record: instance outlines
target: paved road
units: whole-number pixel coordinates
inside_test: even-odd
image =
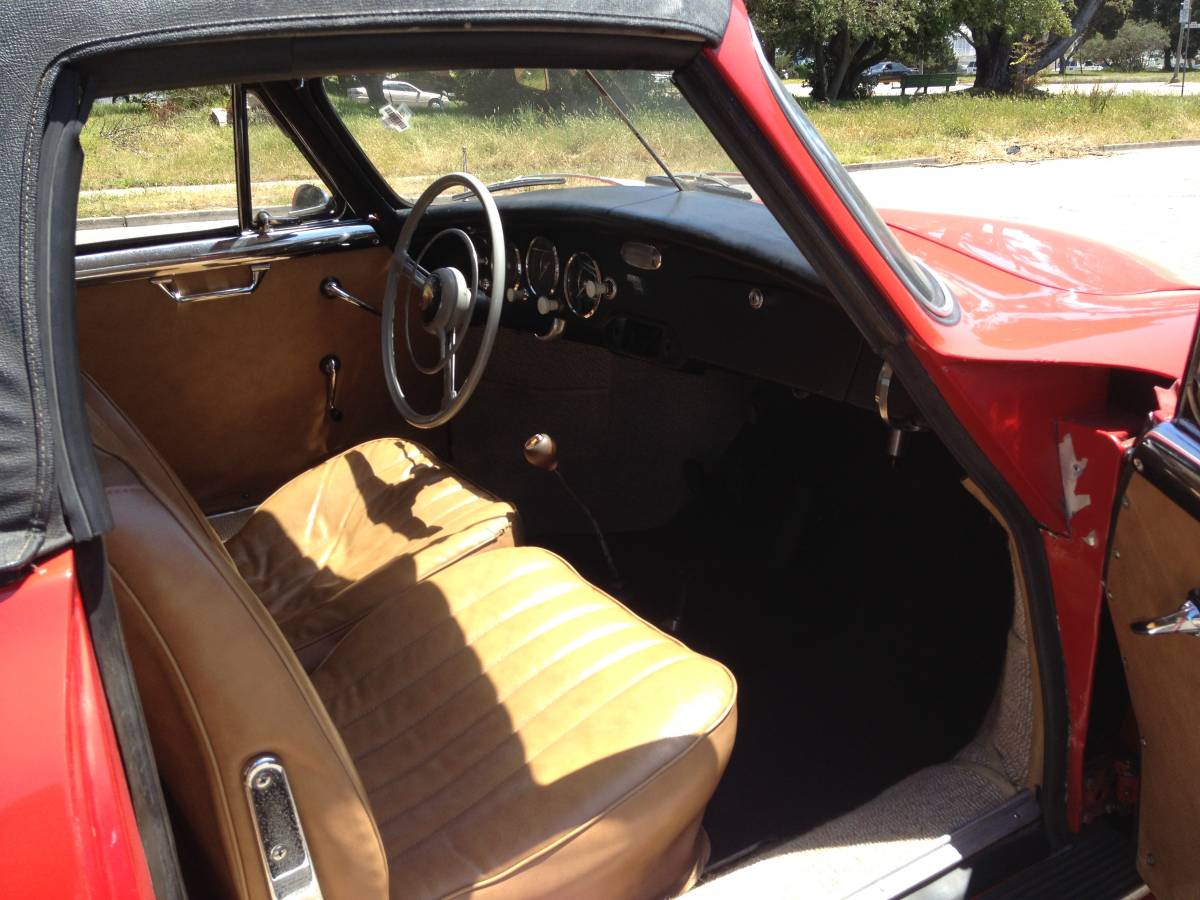
[[[1167,84],[1165,76],[1162,82],[1089,83],[1043,84],[1040,88],[1050,93],[1077,92],[1087,94],[1094,90],[1112,90],[1119,94],[1128,94],[1139,93],[1170,96],[1180,96],[1181,86]],[[900,97],[899,84],[879,84],[873,94],[878,97]],[[1200,95],[1200,73],[1191,73],[1183,89],[1188,96]],[[793,96],[806,97],[812,92],[807,85],[793,83],[785,85]],[[972,86],[968,83],[960,83],[950,89],[955,92],[967,90]],[[929,93],[939,95],[945,92],[945,88],[931,88]]]
[[[1073,233],[1126,249],[1200,283],[1200,253],[1197,246],[1200,227],[1200,146],[1134,150],[1105,156],[1023,163],[995,163],[940,167],[915,167],[854,172],[856,182],[875,206],[939,211],[1030,223]]]

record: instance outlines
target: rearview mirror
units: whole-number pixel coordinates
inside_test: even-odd
[[[550,91],[550,83],[549,70],[545,68],[514,68],[513,73],[514,77],[518,84],[528,89],[544,93]]]

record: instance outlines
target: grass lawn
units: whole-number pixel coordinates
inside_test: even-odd
[[[1063,75],[1046,71],[1039,80],[1041,84],[1142,83],[1168,83],[1171,77],[1172,72],[1151,71],[1123,72],[1118,71],[1084,72],[1069,72]],[[1200,72],[1188,72],[1188,81],[1200,77]]]
[[[1098,91],[1027,98],[936,94],[917,98],[882,98],[835,104],[800,103],[843,163],[936,156],[950,162],[1013,161],[1087,154],[1103,144],[1200,137],[1200,97],[1110,96]],[[367,106],[347,104],[341,107],[347,126],[382,172],[402,195],[415,195],[436,175],[460,169],[465,147],[468,169],[488,181],[524,174],[566,171],[641,179],[657,169],[622,123],[610,116],[590,113],[551,119],[533,112],[483,117],[458,109],[414,112],[412,127],[401,134],[384,127]],[[85,161],[79,215],[85,217],[234,206],[231,131],[208,124],[206,112],[185,113],[161,122],[135,105],[97,105],[82,134]],[[633,119],[671,167],[678,171],[731,171],[730,161],[690,110],[666,107],[635,111]],[[269,120],[251,124],[250,147],[255,206],[286,204],[296,184],[314,178],[310,167]],[[1004,152],[1014,144],[1022,148],[1017,155]]]

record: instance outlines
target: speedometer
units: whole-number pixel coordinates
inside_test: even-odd
[[[558,253],[553,243],[547,238],[539,236],[533,238],[526,251],[525,260],[525,270],[527,282],[533,297],[549,297],[555,293],[560,272]]]
[[[570,309],[581,318],[591,318],[597,311],[602,300],[612,298],[616,292],[616,284],[610,279],[604,279],[598,264],[593,256],[585,252],[576,252],[567,260],[563,279],[564,297]]]

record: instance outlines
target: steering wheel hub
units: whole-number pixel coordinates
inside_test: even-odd
[[[462,271],[452,267],[444,267],[431,272],[421,289],[418,302],[424,330],[434,335],[464,328],[470,323],[466,319],[471,310],[473,291]]]

